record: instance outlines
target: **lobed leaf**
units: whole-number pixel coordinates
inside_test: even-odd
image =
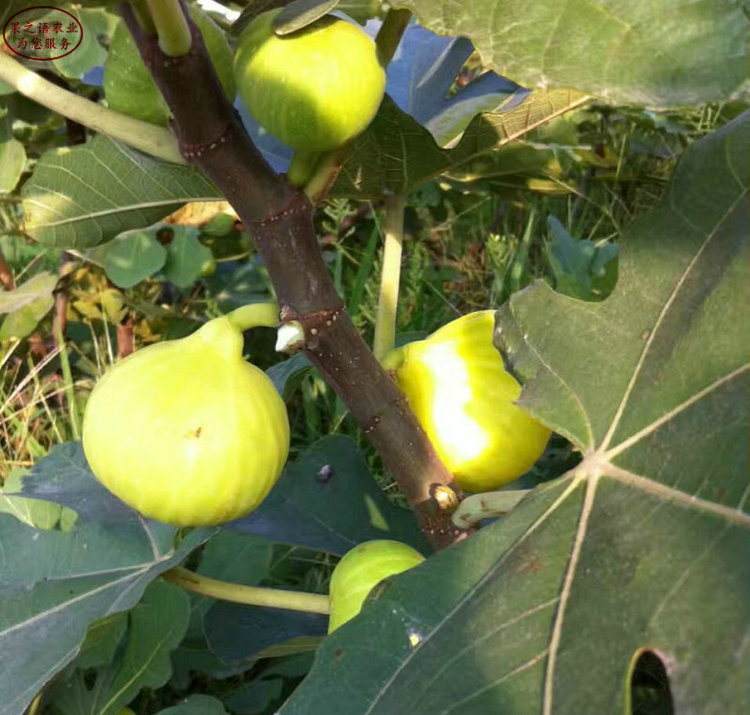
[[[653,653],[664,665],[675,713],[745,713],[750,705],[750,485],[748,481],[748,407],[750,333],[736,329],[750,321],[750,286],[747,282],[750,166],[750,113],[746,113],[685,151],[661,207],[633,223],[621,240],[620,280],[610,298],[595,304],[556,294],[542,281],[516,294],[498,311],[496,339],[508,363],[526,381],[519,404],[573,441],[583,460],[565,476],[536,488],[506,517],[394,579],[362,613],[323,642],[309,676],[282,709],[283,715],[322,711],[335,714],[534,712],[562,714],[630,712],[630,675],[643,652]]]

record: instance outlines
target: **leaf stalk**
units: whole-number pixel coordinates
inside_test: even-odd
[[[163,574],[164,578],[192,592],[218,599],[247,605],[274,608],[327,615],[330,611],[329,599],[327,595],[242,585],[211,578],[191,571],[182,567],[176,567]]]

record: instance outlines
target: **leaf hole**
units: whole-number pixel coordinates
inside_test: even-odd
[[[674,708],[667,669],[663,660],[656,650],[642,649],[634,660],[631,671],[630,685],[631,715],[674,715]]]

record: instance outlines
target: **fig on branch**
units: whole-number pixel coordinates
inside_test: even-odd
[[[494,311],[486,310],[468,314],[444,326],[427,338],[390,351],[383,360],[384,367],[395,372],[396,380],[408,399],[411,407],[447,468],[451,471],[460,487],[472,493],[493,490],[523,475],[543,452],[551,431],[514,404],[521,392],[520,384],[506,371],[501,357],[493,345]]]
[[[130,116],[158,125],[166,125],[170,115],[170,110],[154,82],[125,23],[120,21],[112,37],[109,52],[104,66],[103,87],[109,107]],[[188,12],[200,31],[218,77],[228,97],[233,101],[236,91],[232,67],[232,53],[223,31],[213,21],[210,17],[196,7],[188,6]]]
[[[260,504],[280,476],[289,449],[289,427],[286,409],[271,380],[260,369],[242,360],[243,336],[230,315],[211,320],[186,338],[158,343],[137,351],[112,368],[96,385],[87,403],[82,436],[85,455],[94,474],[111,492],[145,516],[180,526],[201,526],[225,523],[247,514]]]
[[[297,151],[289,172],[292,183],[300,184],[311,171],[317,154],[335,149],[363,131],[375,116],[385,91],[385,71],[378,59],[375,43],[362,29],[342,19],[326,16],[298,31],[282,37],[274,35],[272,24],[279,9],[263,13],[254,19],[240,36],[234,58],[234,72],[239,93],[250,114],[272,135]]]
[[[424,561],[424,556],[406,544],[390,540],[374,540],[360,544],[347,552],[334,569],[331,579],[329,592],[330,604],[329,633],[356,616],[360,611],[366,599],[376,585],[385,578],[405,571]]]

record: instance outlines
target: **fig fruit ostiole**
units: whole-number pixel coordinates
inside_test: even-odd
[[[113,367],[96,385],[86,405],[82,438],[85,455],[95,476],[117,497],[149,518],[181,526],[203,526],[224,523],[244,516],[260,504],[280,476],[289,450],[289,426],[285,405],[265,372],[242,359],[243,330],[257,325],[276,327],[279,311],[275,304],[250,305],[208,322],[186,338],[158,343],[137,351]]]
[[[460,487],[468,492],[480,492],[495,489],[523,475],[543,452],[551,431],[515,404],[522,387],[505,369],[502,359],[493,345],[494,311],[486,310],[468,314],[447,324],[425,339],[409,343],[386,354],[382,362],[385,368],[394,372],[396,380],[447,468],[451,471]]]
[[[234,58],[234,72],[239,93],[249,112],[267,131],[296,151],[287,175],[296,186],[302,186],[312,173],[320,154],[336,149],[365,129],[375,115],[384,95],[385,71],[378,59],[375,43],[364,31],[354,24],[332,16],[325,16],[296,32],[280,37],[273,33],[273,20],[280,10],[276,9],[258,15],[240,36]]]
[[[405,571],[424,561],[424,556],[406,544],[391,540],[374,540],[360,544],[347,552],[334,569],[330,584],[330,614],[328,632],[330,633],[358,614],[368,596],[376,585],[385,578]]]

